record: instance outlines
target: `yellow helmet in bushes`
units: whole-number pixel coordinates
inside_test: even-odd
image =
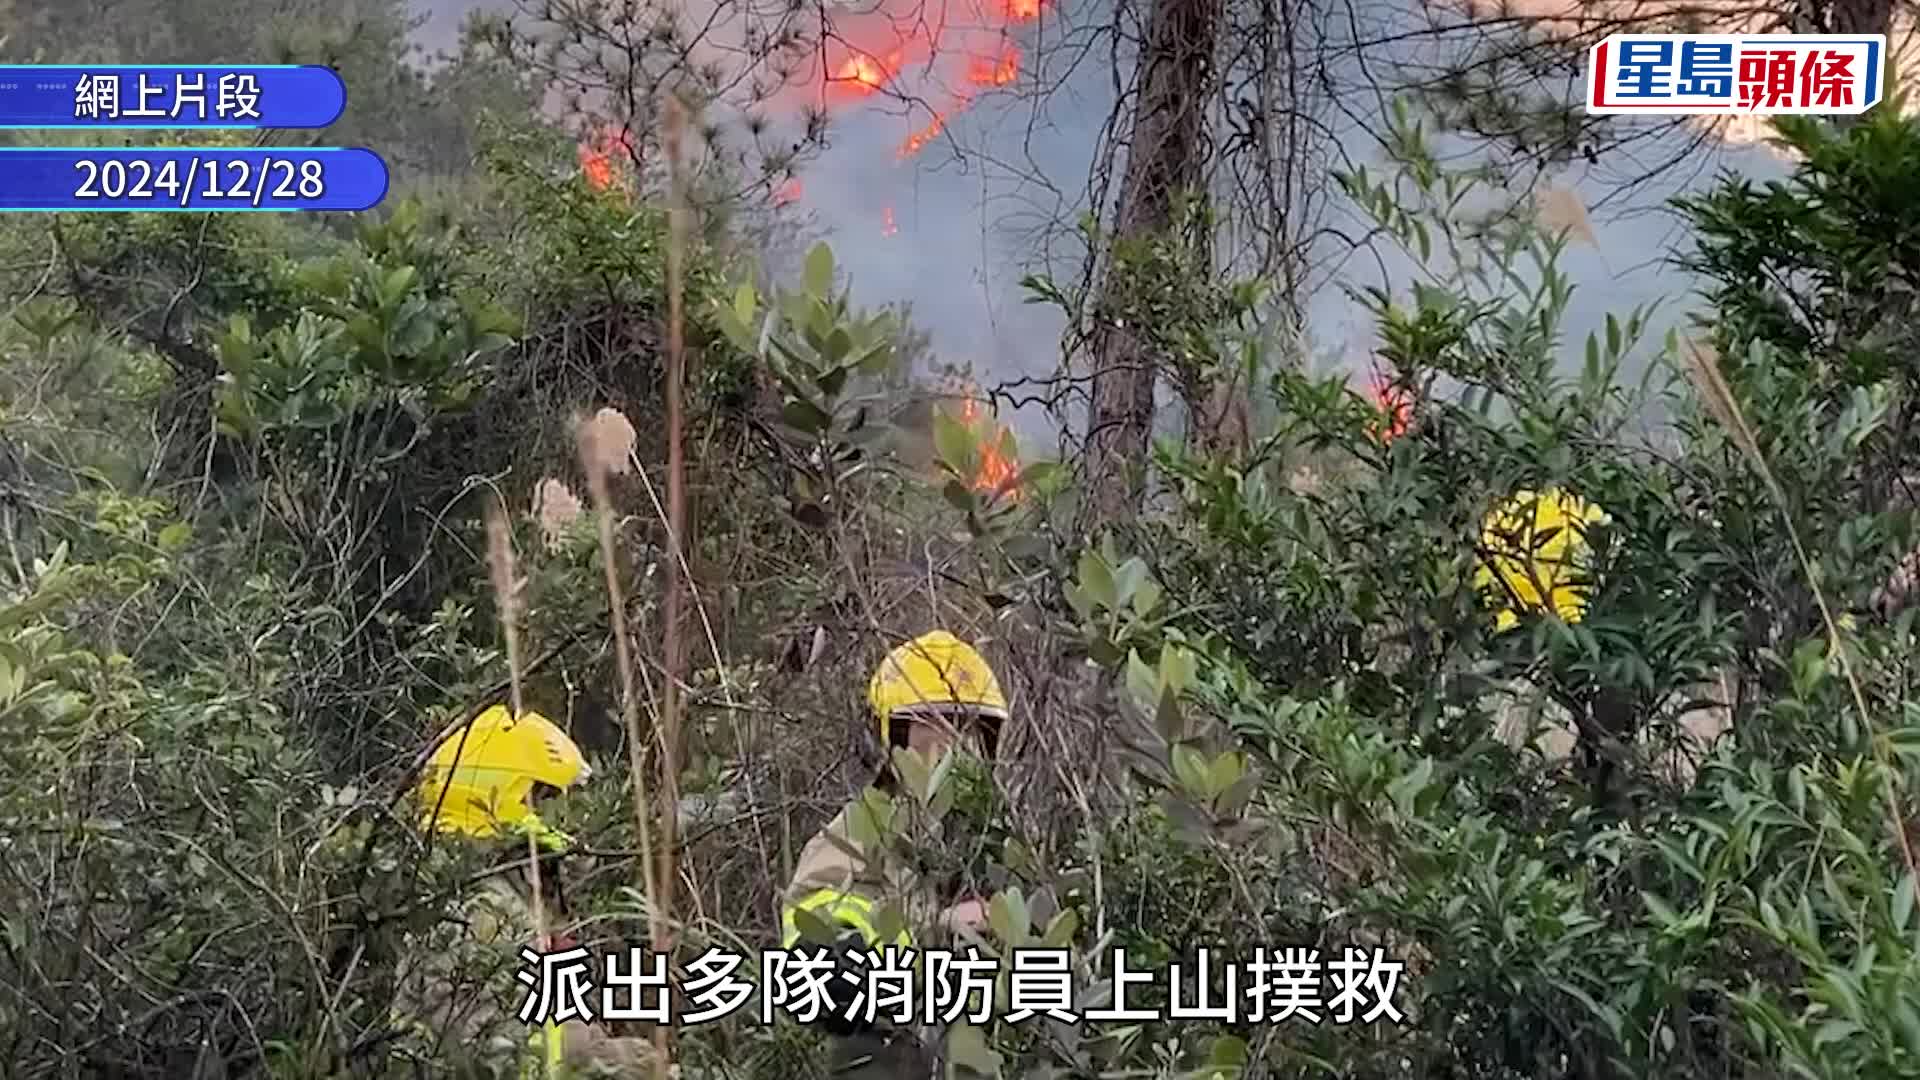
[[[565,847],[566,836],[544,825],[532,809],[531,797],[537,784],[565,789],[590,777],[591,771],[577,745],[558,727],[538,713],[525,712],[517,720],[505,706],[495,706],[481,713],[463,732],[456,731],[439,745],[429,760],[417,793],[422,812],[438,830],[476,837],[495,837],[518,832],[531,832],[549,849]]]
[[[945,631],[933,631],[893,649],[876,669],[869,686],[869,702],[883,744],[890,744],[894,717],[910,717],[916,711],[950,712],[961,710],[1003,721],[1007,718],[1007,703],[994,672],[976,649]]]
[[[1496,627],[1503,631],[1515,625],[1523,614],[1550,610],[1567,622],[1577,622],[1584,616],[1591,587],[1590,570],[1591,549],[1585,529],[1610,520],[1602,509],[1558,488],[1537,493],[1523,489],[1487,515],[1481,540],[1484,551],[1474,580],[1496,606]]]

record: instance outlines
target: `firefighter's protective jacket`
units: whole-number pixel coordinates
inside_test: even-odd
[[[407,959],[414,969],[402,989],[398,1018],[428,1059],[445,1066],[449,1076],[544,1077],[551,1062],[556,1077],[649,1077],[653,1052],[646,1040],[611,1036],[601,1023],[584,1023],[577,1019],[546,1027],[528,1025],[517,1017],[530,989],[515,976],[522,967],[519,948],[535,939],[529,888],[518,870],[485,877],[461,904],[452,923],[416,946],[421,954]],[[585,995],[597,1018],[599,994]]]
[[[898,837],[884,809],[884,796],[871,792],[849,804],[804,846],[783,899],[783,946],[791,948],[800,936],[794,913],[805,910],[827,923],[855,929],[875,948],[887,943],[879,939],[875,922],[881,907],[892,904],[909,925],[921,923],[936,913],[895,841]],[[892,942],[903,947],[910,945],[911,936],[902,931]]]
[[[906,854],[911,845],[939,842],[939,825],[911,812],[912,797],[889,799],[870,789],[843,809],[803,849],[783,899],[783,948],[795,948],[804,936],[795,914],[803,910],[833,928],[857,933],[860,944],[877,952],[889,945],[917,950],[937,945],[916,940],[922,929],[936,926],[941,911],[953,898],[936,895],[932,887],[914,871]],[[946,1031],[896,1030],[884,1024],[835,1034],[834,1076],[843,1080],[934,1080],[937,1057],[930,1047],[947,1042]],[[900,915],[905,928],[895,929],[880,913],[889,907]],[[948,1067],[947,1076],[971,1077],[977,1074]]]

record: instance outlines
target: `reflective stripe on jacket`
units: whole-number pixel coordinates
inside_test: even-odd
[[[497,1074],[528,1079],[545,1077],[646,1076],[654,1059],[652,1047],[643,1039],[609,1035],[602,1026],[575,1021],[529,1027],[517,1018],[526,989],[516,978],[519,943],[534,940],[531,905],[524,890],[507,872],[483,878],[457,908],[462,932],[438,935],[416,947],[417,966],[399,1004],[403,1022],[437,1036],[438,1052],[433,1056],[474,1057],[493,1062]]]
[[[829,923],[850,927],[859,932],[865,944],[876,948],[883,944],[874,923],[875,903],[867,896],[834,888],[826,888],[807,894],[784,908],[782,949],[791,949],[801,938],[795,912],[804,911],[813,913]],[[904,927],[892,938],[892,943],[903,949],[911,947],[911,937]]]
[[[877,949],[889,943],[905,948],[915,947],[910,928],[931,926],[945,900],[933,895],[884,839],[877,844],[856,844],[848,825],[851,815],[866,812],[857,798],[804,846],[782,903],[782,948],[792,948],[801,937],[795,913],[806,910],[830,924],[853,928],[868,946]],[[934,1080],[937,1057],[931,1050],[945,1034],[939,1031],[868,1031],[833,1037],[832,1074],[837,1080]],[[901,914],[906,926],[888,941],[880,941],[875,923],[881,908],[891,905]],[[936,838],[939,830],[923,822],[927,840]],[[880,836],[879,829],[862,829],[864,835]]]
[[[853,814],[868,814],[863,801],[856,798],[804,846],[782,900],[782,948],[791,948],[800,937],[794,913],[806,910],[830,922],[856,929],[868,945],[881,946],[874,922],[879,907],[892,904],[910,927],[934,916],[934,898],[922,895],[921,883],[886,842],[863,844],[856,841],[848,824]],[[903,931],[893,941],[904,948],[911,943],[911,936]],[[875,837],[881,830],[874,826],[861,831]]]

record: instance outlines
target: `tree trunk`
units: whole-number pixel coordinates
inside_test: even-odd
[[[1894,0],[1832,0],[1826,6],[1819,19],[1825,26],[1821,32],[1846,35],[1890,34]]]
[[[1894,0],[1800,0],[1798,17],[1795,21],[1809,26],[1805,33],[1844,35],[1888,34],[1886,75],[1890,76],[1895,72],[1892,51],[1896,46],[1891,39]],[[1864,119],[1864,114],[1833,116],[1834,125],[1844,131]]]
[[[1177,196],[1200,187],[1207,147],[1206,124],[1214,74],[1213,52],[1224,12],[1219,0],[1153,0],[1135,84],[1137,95],[1110,251],[1169,229]],[[1084,527],[1130,518],[1137,511],[1143,490],[1146,456],[1153,420],[1157,364],[1131,325],[1125,272],[1117,273],[1110,256],[1091,334],[1093,377],[1086,455],[1087,499],[1081,521]]]

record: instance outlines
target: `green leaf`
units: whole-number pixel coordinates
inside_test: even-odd
[[[1642,891],[1641,895],[1646,908],[1663,930],[1671,928],[1681,920],[1678,914],[1664,901],[1650,892]]]
[[[1170,746],[1186,736],[1187,727],[1178,694],[1172,690],[1163,688],[1155,713],[1156,730]]]
[[[849,837],[856,846],[865,849],[881,844],[890,836],[894,809],[891,799],[885,794],[873,788],[869,788],[849,807],[845,823]]]
[[[1127,657],[1127,671],[1126,675],[1128,689],[1143,706],[1151,706],[1157,704],[1159,693],[1159,678],[1157,672],[1141,658],[1137,650],[1129,649]]]
[[[1028,903],[1021,889],[1017,886],[1011,886],[995,899],[1005,899],[1011,933],[1007,939],[1009,943],[1019,947],[1025,945],[1031,937],[1032,918]]]
[[[1140,583],[1132,595],[1131,603],[1135,616],[1142,619],[1148,618],[1158,606],[1162,597],[1161,588],[1154,580],[1148,579]]]
[[[1232,787],[1242,779],[1246,771],[1246,761],[1243,755],[1233,750],[1222,753],[1215,758],[1208,770],[1207,781],[1208,794],[1210,798],[1216,797]]]
[[[955,1023],[947,1029],[945,1041],[946,1056],[953,1065],[962,1067],[978,1077],[998,1077],[1004,1059],[989,1046],[985,1033],[980,1027],[965,1023]]]
[[[757,292],[751,283],[742,283],[736,290],[733,298],[732,313],[734,318],[743,329],[751,329],[758,304]]]
[[[1905,998],[1895,998],[1891,1003],[1892,1016],[1907,1054],[1911,1056],[1920,1056],[1920,1013],[1916,1011],[1911,1001]]]
[[[816,944],[831,945],[839,935],[839,930],[829,922],[810,910],[796,909],[793,913],[795,926],[803,940]]]
[[[895,350],[891,342],[883,341],[874,344],[859,352],[851,360],[862,372],[872,375],[882,374],[892,367],[895,357]]]
[[[1048,925],[1042,936],[1041,944],[1043,948],[1057,949],[1066,947],[1073,939],[1079,928],[1079,916],[1074,909],[1068,908],[1057,913]]]
[[[1910,872],[1902,877],[1893,894],[1891,905],[1891,912],[1893,927],[1898,933],[1905,934],[1915,906],[1916,894],[1916,879],[1914,873]]]
[[[1064,471],[1060,463],[1052,461],[1042,461],[1028,465],[1021,471],[1018,482],[1019,490],[1048,494],[1058,482]]]
[[[1211,1046],[1208,1061],[1210,1065],[1229,1070],[1236,1074],[1249,1063],[1249,1050],[1247,1044],[1239,1036],[1225,1035],[1215,1039]]]
[[[1198,671],[1198,658],[1189,650],[1177,645],[1164,646],[1161,652],[1159,668],[1159,676],[1162,687],[1169,692],[1177,694],[1192,686]]]
[[[824,243],[818,243],[810,250],[805,260],[803,276],[803,288],[816,299],[827,299],[832,291],[835,265],[831,249]]]
[[[1148,570],[1143,560],[1135,557],[1126,560],[1113,574],[1114,586],[1114,607],[1119,607],[1128,603],[1140,584],[1148,579]]]
[[[877,910],[872,920],[878,944],[883,945],[894,941],[907,928],[904,914],[896,904],[884,903]]]
[[[163,551],[171,554],[182,549],[190,542],[193,532],[191,524],[180,520],[161,529],[156,538],[156,545]]]
[[[1404,815],[1411,816],[1415,813],[1415,803],[1419,794],[1430,782],[1434,769],[1434,763],[1432,757],[1422,757],[1412,770],[1397,778],[1388,785],[1387,792],[1398,810]]]
[[[1208,789],[1208,767],[1204,756],[1195,748],[1185,745],[1175,745],[1171,757],[1175,776],[1186,792],[1204,799],[1210,796]]]
[[[1013,912],[1007,894],[1003,892],[992,897],[988,905],[988,925],[1000,942],[1012,946],[1017,946],[1020,942],[1016,934],[1016,926]]]
[[[943,410],[935,413],[934,422],[934,438],[936,451],[942,462],[955,472],[963,476],[970,476],[975,472],[974,464],[975,446],[972,434],[966,426]]]
[[[850,368],[846,366],[836,366],[825,371],[818,376],[816,382],[822,392],[830,398],[838,397],[844,387]]]
[[[813,402],[799,398],[789,399],[782,409],[782,420],[791,427],[811,435],[819,435],[831,428],[832,416]]]
[[[391,271],[381,280],[379,288],[384,306],[392,306],[402,298],[412,285],[417,275],[416,269],[412,266],[402,266]]]
[[[1112,610],[1116,605],[1116,592],[1114,579],[1104,559],[1092,551],[1085,551],[1080,557],[1077,569],[1080,587],[1103,609]]]
[[[970,514],[977,509],[977,500],[973,491],[956,479],[951,479],[943,486],[942,493],[948,503],[961,512]]]
[[[924,804],[933,795],[932,771],[925,755],[905,748],[896,748],[892,755],[893,766],[903,788]]]
[[[853,348],[853,340],[844,326],[836,326],[826,337],[820,348],[821,358],[825,363],[836,367],[846,360]]]

